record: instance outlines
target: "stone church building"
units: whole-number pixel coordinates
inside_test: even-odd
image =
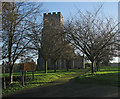
[[[43,70],[45,66],[45,61],[43,55],[47,54],[50,55],[55,53],[52,53],[54,49],[54,48],[58,48],[59,49],[58,45],[63,44],[60,42],[65,42],[65,40],[64,36],[59,36],[59,39],[57,36],[62,30],[63,32],[63,17],[61,13],[61,12],[55,12],[51,13],[44,13],[43,20],[44,26],[43,24],[42,37],[42,46],[41,44],[42,52],[40,48],[37,62],[38,66],[37,65],[37,70]],[[69,44],[65,45],[69,47],[67,51],[69,51],[69,55],[70,54],[75,56],[71,58],[69,58],[69,56],[65,58],[61,57],[58,59],[57,60],[57,65],[56,63],[57,69],[66,69],[66,65],[68,65],[68,60],[69,62],[69,68],[84,68],[85,66],[85,60],[83,56],[76,55],[74,51],[74,47],[73,49],[72,45]],[[53,62],[54,61],[50,58],[48,58],[47,65],[48,65],[48,69],[54,69]],[[53,49],[51,50],[49,50],[49,47],[52,47],[53,45]],[[66,54],[64,55],[64,49],[63,51],[63,56],[65,56]],[[59,53],[58,54],[59,56]]]

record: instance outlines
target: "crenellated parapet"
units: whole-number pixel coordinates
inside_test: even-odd
[[[62,12],[53,12],[51,13],[46,13],[42,14],[45,15],[43,17],[44,27],[48,26],[49,24],[58,25],[59,23],[59,26],[63,26],[63,17],[61,13]]]
[[[51,13],[44,13],[44,18],[45,16],[54,15],[61,15],[61,12],[53,12]]]

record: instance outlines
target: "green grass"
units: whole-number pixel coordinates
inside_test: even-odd
[[[13,84],[8,86],[7,89],[3,89],[2,92],[2,94],[6,94],[17,91],[18,90],[22,90],[35,87],[44,85],[55,80],[60,79],[70,79],[75,77],[75,76],[80,74],[82,70],[83,71],[85,70],[83,69],[70,69],[69,71],[63,70],[57,70],[57,72],[55,73],[53,73],[53,70],[48,70],[48,73],[46,74],[45,75],[44,71],[36,71],[34,75],[35,75],[34,80],[32,80],[32,72],[26,72],[26,77],[27,81],[26,79],[25,84],[24,88],[21,84],[21,81],[14,81],[14,83]],[[118,71],[120,74],[120,72],[117,67],[100,67],[100,71],[94,73],[94,75],[91,74],[91,71],[83,75],[79,76],[76,78],[75,79],[78,83],[83,84],[88,84],[101,85],[118,86]],[[23,73],[13,73],[14,77],[18,77],[20,78],[22,74]],[[9,77],[9,74],[7,73],[6,74],[2,74],[4,75],[2,76]]]
[[[89,72],[81,76],[76,78],[76,82],[77,80],[78,82],[84,84],[82,83],[87,84],[85,83],[89,84],[102,85],[114,86],[118,86],[118,73],[120,73],[120,71],[118,71],[118,67],[100,67],[100,71],[98,71],[93,74],[90,73],[92,72]]]
[[[84,69],[69,69],[69,71],[64,70],[66,69],[60,70],[60,69],[56,71],[57,74],[61,73],[59,74],[63,73],[61,74],[74,74],[74,73],[82,71]],[[44,74],[45,75],[44,71],[35,71],[35,75],[43,75]],[[22,72],[15,72],[14,71],[13,76],[22,76]],[[4,73],[6,74],[0,74],[0,77],[9,77],[9,73]],[[54,70],[48,70],[48,72],[49,74],[54,72]],[[32,72],[26,72],[26,75],[32,75]]]
[[[21,84],[21,81],[14,81],[14,83],[10,85],[7,86],[7,89],[3,89],[2,92],[2,94],[6,94],[17,91],[17,90],[28,89],[26,88],[31,88],[39,86],[44,85],[52,81],[56,80],[60,78],[65,78],[69,79],[74,77],[74,75],[79,75],[77,74],[82,73],[80,72],[85,70],[83,69],[70,69],[69,71],[63,70],[57,70],[57,72],[55,73],[53,73],[53,70],[48,70],[48,71],[47,75],[46,73],[43,72],[45,71],[36,71],[34,74],[34,80],[32,80],[32,72],[26,72],[26,77],[25,84],[24,88]],[[13,73],[14,77],[18,78],[16,77],[19,77],[21,80],[22,73],[18,72],[20,73]],[[7,74],[3,74],[3,76],[8,77],[9,77],[9,73],[5,73]]]

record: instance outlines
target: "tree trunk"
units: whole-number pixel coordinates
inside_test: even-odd
[[[45,73],[47,73],[47,59],[45,59]]]
[[[93,75],[94,71],[94,61],[92,61],[91,66],[91,72]]]
[[[96,68],[98,72],[99,69],[99,63],[96,63]]]
[[[83,53],[83,69],[87,68],[85,66],[85,57]]]
[[[12,72],[12,68],[10,66],[10,76],[9,74],[10,80],[10,84],[14,83],[13,82],[13,77]]]
[[[94,72],[96,72],[97,67],[96,66],[96,62],[95,60],[93,66]]]
[[[69,71],[69,61],[67,59],[66,64],[67,71]]]
[[[56,73],[56,69],[57,61],[54,61],[54,73]]]

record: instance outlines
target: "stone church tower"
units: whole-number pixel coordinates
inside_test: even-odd
[[[44,17],[43,20],[44,24],[44,28],[46,28],[50,26],[56,26],[60,27],[58,28],[63,27],[63,17],[61,13],[59,12],[55,13],[57,12],[52,12],[54,13],[47,13],[49,14],[44,13]]]
[[[60,37],[56,39],[56,35],[58,35],[62,30],[63,32],[63,17],[61,13],[59,12],[55,13],[57,12],[52,12],[54,13],[44,13],[43,16],[44,14],[43,19],[43,25],[42,36],[42,40],[41,49],[45,49],[41,51],[40,49],[37,62],[40,70],[43,70],[44,68],[44,60],[43,56],[45,56],[41,54],[45,53],[44,54],[49,52],[49,48],[47,47],[54,46],[54,45],[51,44],[53,43],[54,44],[53,42],[57,42],[55,46],[56,47],[57,45],[58,44],[64,41],[65,37],[63,36],[58,36]],[[83,58],[81,57],[79,57],[77,56],[76,60],[71,60],[70,63],[71,66],[69,67],[74,68],[81,68],[83,64],[82,63]],[[57,69],[62,69],[64,68],[65,70],[66,66],[66,60],[64,59],[59,59],[57,62]],[[53,69],[52,59],[51,61],[51,59],[48,59],[48,69]],[[74,54],[74,49],[70,46],[72,48],[68,49],[71,50],[71,54]],[[50,52],[49,54],[51,54]],[[51,46],[48,46],[49,45]]]
[[[49,39],[56,39],[54,38],[56,34],[57,35],[58,35],[60,31],[61,33],[63,29],[63,17],[61,13],[59,12],[55,13],[57,12],[52,12],[54,13],[47,13],[49,14],[45,13],[44,12],[43,21],[43,25],[42,36],[42,40],[47,42],[46,39],[48,38]],[[47,37],[52,37],[50,38]],[[60,38],[63,39],[65,38]],[[60,39],[59,41],[61,41]]]

